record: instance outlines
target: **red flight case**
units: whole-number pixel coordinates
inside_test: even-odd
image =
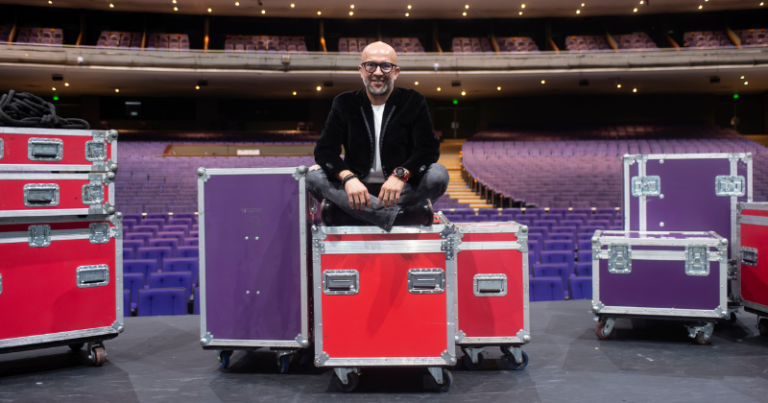
[[[531,340],[530,333],[528,267],[527,226],[512,222],[504,223],[469,223],[455,224],[461,240],[456,244],[457,288],[457,342],[464,353],[463,361],[466,367],[472,370],[481,369],[484,359],[481,351],[490,346],[499,346],[513,369],[524,369],[528,363],[528,355],[522,351],[522,346]]]
[[[334,368],[337,386],[344,391],[354,390],[358,384],[362,366],[426,366],[432,376],[428,378],[436,390],[447,391],[453,377],[445,367],[456,363],[455,350],[455,264],[453,247],[454,239],[453,228],[439,225],[429,227],[413,226],[394,227],[390,233],[376,227],[335,227],[313,226],[313,266],[315,338],[315,366]]]
[[[0,317],[3,323],[0,327],[0,353],[67,345],[77,352],[86,342],[88,359],[95,365],[102,365],[107,355],[102,341],[113,338],[123,331],[122,227],[120,213],[108,217],[13,218],[0,221]]]
[[[755,203],[739,203],[738,225],[739,229],[740,253],[738,264],[740,268],[738,285],[741,302],[746,311],[756,314],[759,318],[758,327],[761,335],[768,336],[768,203]]]
[[[0,171],[80,171],[103,172],[110,171],[115,172],[117,168],[117,132],[113,130],[106,131],[88,130],[53,129],[0,127]]]

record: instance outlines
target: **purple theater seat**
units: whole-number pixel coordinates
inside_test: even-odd
[[[544,240],[544,251],[572,251],[575,249],[573,241],[563,240]]]
[[[570,274],[574,272],[574,258],[573,251],[541,251],[539,261],[544,264],[560,263],[564,263],[568,265]]]
[[[575,275],[578,276],[592,276],[592,263],[590,262],[584,263],[586,262],[580,262],[575,264]]]
[[[525,215],[528,216],[532,216],[536,218],[539,218],[546,213],[545,209],[541,208],[526,208]]]
[[[140,214],[124,214],[123,217],[124,220],[129,219],[133,220],[137,223],[140,223],[142,219],[142,215]]]
[[[130,232],[130,228],[131,229],[133,226],[138,225],[138,221],[134,219],[125,219],[125,217],[122,221],[123,228],[129,230],[128,232]]]
[[[541,301],[564,300],[562,281],[560,277],[533,277],[529,279],[529,290],[530,288],[529,296],[531,302]]]
[[[578,247],[579,251],[591,251],[592,244],[591,240],[580,240],[578,243]]]
[[[445,216],[449,221],[454,222],[462,222],[464,221],[464,217],[462,215],[458,214],[445,214]]]
[[[193,220],[189,218],[176,218],[175,216],[169,220],[169,225],[183,225],[187,226],[188,230],[193,224]]]
[[[587,223],[587,227],[598,227],[601,229],[606,229],[611,225],[611,221],[609,220],[588,220]]]
[[[578,254],[578,261],[583,263],[586,262],[591,262],[592,260],[592,253],[591,248],[584,251],[579,251]]]
[[[132,251],[135,257],[138,255],[138,248],[141,247],[145,246],[145,242],[143,239],[135,240],[127,240],[127,239],[123,241],[123,249],[125,250],[127,249]]]
[[[196,224],[192,226],[192,231],[199,231],[199,226],[200,225]]]
[[[592,284],[591,277],[569,277],[570,283],[570,299],[592,299],[592,291],[593,289]]]
[[[490,221],[499,222],[509,222],[514,221],[514,217],[510,215],[504,214],[499,214],[501,215],[491,216],[489,218]]]
[[[196,246],[182,246],[184,247],[179,247],[178,250],[177,257],[180,258],[199,258],[199,248]]]
[[[533,255],[533,259],[528,261],[530,266],[530,264],[538,263],[540,260],[540,250],[541,244],[539,241],[530,239],[530,235],[529,237],[528,244],[529,251],[534,254]]]
[[[124,315],[130,315],[131,309],[131,291],[127,289],[123,289],[123,309]]]
[[[150,276],[150,289],[163,288],[173,288],[180,287],[185,289],[187,298],[188,299],[192,291],[192,276],[191,272],[187,272],[177,271],[179,272],[164,273],[152,273]]]
[[[549,214],[560,214],[561,216],[565,216],[569,212],[567,208],[551,208],[548,213]]]
[[[595,214],[610,214],[612,215],[617,213],[615,209],[613,208],[597,208],[595,212]]]
[[[141,260],[123,261],[123,267],[124,275],[130,273],[136,273],[141,274],[145,282],[144,284],[148,285],[149,274],[157,271],[157,264],[156,260],[148,260]]]
[[[162,232],[158,232],[158,235],[156,239],[164,239],[166,238],[177,239],[180,245],[182,244],[185,238],[185,234],[182,232],[164,232],[160,231]]]
[[[152,237],[155,237],[159,231],[158,227],[153,225],[152,226],[142,225],[138,225],[140,226],[136,226],[132,229],[133,233],[148,233],[152,234]]]
[[[576,231],[578,231],[580,227],[584,224],[582,220],[577,220],[565,219],[560,222],[560,226],[563,227],[572,227],[576,229]]]
[[[584,234],[588,233],[590,234],[594,234],[596,230],[601,230],[605,229],[599,226],[582,226],[580,229],[580,233]]]
[[[613,221],[614,218],[614,214],[595,214],[591,217],[593,221],[594,220],[604,220]]]
[[[200,313],[200,288],[196,286],[194,293],[194,307],[193,314],[199,315]]]
[[[162,316],[187,315],[187,300],[186,295],[187,291],[183,288],[172,288],[170,289],[144,289],[139,291],[138,296],[138,303],[137,316]]]
[[[529,249],[528,256],[529,278],[531,275],[532,277],[532,265],[538,263],[534,260],[536,259],[535,254],[535,252]]]
[[[163,259],[173,257],[171,247],[144,247],[139,249],[139,259],[147,260],[151,259],[156,261],[156,268],[162,268]]]
[[[558,225],[558,223],[556,220],[546,219],[539,219],[535,221],[535,226],[540,227],[545,227],[549,230],[553,229],[551,228]]]
[[[517,214],[519,215],[515,216],[515,221],[521,224],[531,227],[533,224],[534,219],[529,217],[525,217],[525,215]]]
[[[533,273],[534,277],[560,277],[562,280],[562,286],[564,290],[568,287],[568,279],[570,278],[571,274],[570,270],[567,264],[537,264],[533,266]],[[568,294],[566,291],[566,297]]]
[[[129,249],[124,248],[123,251],[123,260],[129,260],[133,259],[134,255],[134,251],[132,249],[128,248]]]
[[[484,215],[467,215],[469,216],[465,216],[464,222],[484,222],[488,221],[488,216]]]
[[[591,240],[594,234],[592,233],[579,233],[577,236],[577,237],[579,241],[586,240]]]
[[[145,222],[148,219],[161,219],[163,223],[164,224],[168,223],[169,214],[165,213],[149,213],[144,218]]]
[[[199,246],[199,239],[197,238],[188,238],[184,240],[184,242],[183,246]]]
[[[129,309],[125,311],[125,315],[129,316],[132,310],[137,308],[138,294],[139,290],[144,289],[146,284],[145,285],[144,275],[141,273],[123,273],[123,281],[124,285],[123,288],[130,291],[131,298],[129,302]]]
[[[612,230],[619,231],[623,230],[623,227],[620,225],[613,225],[615,226],[610,226],[609,225],[608,230]]]
[[[592,210],[589,208],[574,208],[572,211],[573,214],[581,214],[590,215],[592,214]]]
[[[504,208],[506,209],[502,209],[501,214],[510,215],[514,217],[522,213],[520,209],[510,208]]]
[[[190,230],[188,237],[191,238],[198,238],[199,236],[199,231],[195,230],[191,231]]]
[[[481,208],[479,209],[478,210],[478,214],[490,216],[494,216],[499,215],[499,213],[498,209],[492,208]]]
[[[529,226],[529,235],[532,234],[538,234],[542,236],[541,240],[546,239],[548,235],[549,231],[550,230],[546,227],[533,226]]]
[[[165,232],[180,232],[184,234],[185,238],[189,232],[189,227],[185,225],[172,225],[170,224],[165,226],[164,231]]]
[[[589,217],[585,214],[569,214],[563,222],[561,222],[561,225],[565,225],[564,222],[566,221],[570,222],[571,221],[578,221],[580,225],[584,225],[588,218]]]
[[[190,272],[192,276],[192,283],[196,285],[199,283],[199,258],[175,258],[173,259],[165,259],[163,263],[163,272]]]
[[[457,208],[459,209],[454,209],[453,214],[470,215],[474,215],[475,213],[473,209],[467,208]]]
[[[571,242],[571,244],[575,244],[575,235],[571,233],[559,232],[561,233],[551,232],[548,237],[549,240],[563,240]]]
[[[147,242],[155,236],[150,232],[135,232],[124,235],[127,240],[140,242],[141,244],[139,247],[145,246],[149,243]]]
[[[165,224],[166,224],[164,220],[160,219],[144,219],[141,224],[143,226],[156,226],[158,229],[158,231],[163,231],[163,228]]]
[[[175,219],[186,218],[191,220],[191,222],[195,222],[196,216],[194,213],[176,213],[171,216]]]
[[[555,234],[569,234],[573,236],[573,239],[576,239],[578,231],[576,227],[570,226],[557,226],[552,228],[550,235]]]
[[[160,238],[158,239],[152,239],[148,242],[150,247],[167,247],[171,249],[171,257],[175,257],[177,255],[177,251],[179,246],[179,240],[175,238]]]

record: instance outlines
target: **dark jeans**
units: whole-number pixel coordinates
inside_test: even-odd
[[[318,200],[326,199],[337,206],[343,211],[351,216],[390,231],[396,217],[402,206],[416,205],[428,199],[434,201],[444,194],[448,186],[449,176],[445,167],[436,163],[430,166],[422,177],[417,187],[405,182],[398,205],[394,207],[385,208],[379,205],[377,197],[382,184],[365,184],[371,195],[371,207],[365,207],[361,210],[353,210],[349,204],[348,197],[344,188],[339,181],[329,181],[323,169],[318,169],[308,172],[306,179],[307,190]]]

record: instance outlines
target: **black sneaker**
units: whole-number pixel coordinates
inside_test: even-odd
[[[428,198],[425,202],[417,205],[405,207],[400,211],[395,219],[394,225],[410,225],[431,226],[434,221],[434,214],[431,202]]]

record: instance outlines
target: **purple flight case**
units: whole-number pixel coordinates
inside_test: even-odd
[[[218,349],[231,354],[231,350],[270,347],[283,349],[279,355],[310,346],[309,288],[307,242],[309,218],[305,188],[306,166],[295,168],[198,169],[198,192],[200,255],[200,296],[201,342],[204,349]]]
[[[738,246],[737,203],[752,201],[752,153],[740,153],[623,155],[623,184],[624,229],[628,231],[711,231],[728,238],[731,245],[728,256],[739,256]]]
[[[727,297],[727,258],[728,240],[712,232],[675,232],[603,231],[597,230],[593,239],[593,312],[599,316],[644,316],[686,318],[704,321],[713,321],[727,317],[728,312]]]

